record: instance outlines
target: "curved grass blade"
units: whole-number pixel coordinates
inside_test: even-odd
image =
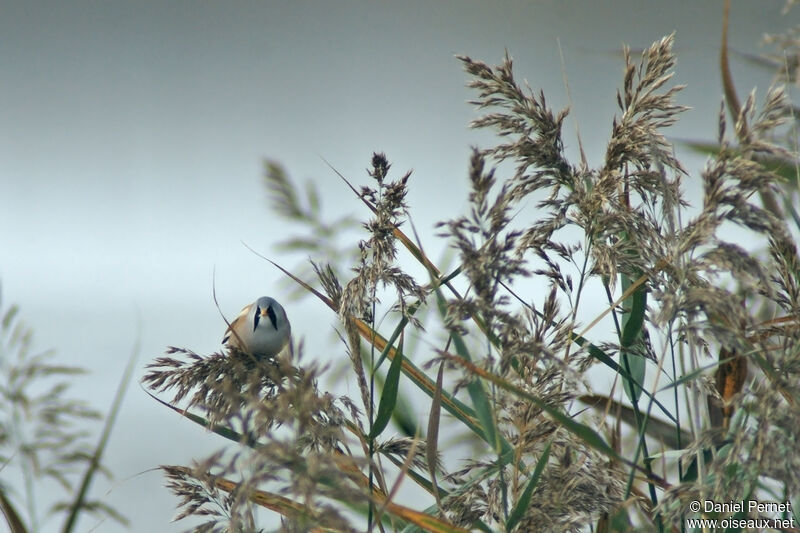
[[[5,518],[7,524],[9,528],[10,533],[29,533],[25,526],[16,510],[10,501],[6,497],[5,492],[0,486],[0,510]]]
[[[441,405],[441,396],[443,381],[444,362],[441,361],[437,375],[436,391],[432,400],[428,424],[426,455],[433,493],[438,507],[442,509],[440,491],[437,483],[436,474],[436,470],[438,454],[438,436],[440,423]]]
[[[632,350],[635,343],[641,340],[646,308],[646,285],[642,283],[624,300],[624,311],[622,318],[622,331],[620,337],[621,366],[626,370],[628,377],[623,379],[624,389],[631,401],[637,403],[642,393],[646,370],[646,358]],[[621,285],[624,292],[628,292],[628,288],[632,285],[631,277],[623,274],[621,278]]]
[[[283,516],[293,518],[307,517],[312,520],[316,517],[313,510],[307,506],[280,495],[271,492],[260,490],[253,490],[248,495],[248,499],[255,504],[275,512]],[[181,466],[161,465],[161,469],[171,476],[179,476],[200,481],[192,469]],[[231,493],[236,490],[238,483],[216,476],[211,476],[211,481],[216,489]],[[339,530],[323,527],[310,530],[318,532],[326,531],[333,532]]]
[[[402,369],[402,363],[404,359],[402,349],[402,336],[397,352],[392,360],[383,388],[378,408],[377,414],[370,433],[369,438],[374,439],[381,434],[388,425],[395,408],[398,394],[399,380]]]
[[[469,530],[461,528],[428,514],[411,509],[407,507],[391,503],[387,505],[387,510],[392,514],[402,519],[415,525],[424,531],[435,533],[469,533]]]
[[[78,515],[85,505],[88,491],[95,474],[100,466],[100,462],[104,452],[113,427],[115,423],[127,389],[132,379],[136,361],[140,351],[140,335],[138,335],[137,340],[132,350],[105,421],[98,443],[91,457],[88,467],[83,476],[80,486],[73,502],[70,506],[69,512],[62,531],[66,533],[73,531]],[[126,522],[121,516],[114,515]]]
[[[403,394],[402,389],[398,389],[398,394],[396,400],[395,407],[393,412],[391,418],[399,432],[405,436],[411,438],[420,433],[417,421],[413,416],[414,410],[408,400]],[[384,376],[376,375],[375,378],[376,385],[381,391],[385,381]]]
[[[624,347],[631,347],[636,340],[640,337],[644,322],[646,308],[647,296],[646,285],[639,285],[630,297],[625,303],[626,311],[623,317],[623,329],[621,339],[621,345]],[[622,275],[622,288],[625,289],[632,283],[628,276]]]
[[[243,444],[251,448],[255,448],[259,446],[258,440],[251,436],[245,436],[225,426],[211,424],[206,418],[194,414],[184,409],[175,406],[158,398],[148,391],[144,392],[156,401],[161,404],[202,427],[211,431],[233,442]]]
[[[495,419],[487,393],[481,380],[476,376],[467,386],[467,390],[473,405],[473,407],[480,423],[486,442],[499,454],[501,450],[501,446],[498,437]],[[457,354],[465,360],[471,363],[471,357],[469,351],[460,334],[455,331],[451,331],[450,336]],[[438,309],[443,320],[446,320],[447,309],[445,299],[438,287],[435,291]]]
[[[537,462],[536,466],[530,480],[526,486],[522,494],[514,507],[510,513],[506,523],[506,531],[512,531],[522,517],[529,506],[533,492],[548,461],[552,442],[548,442],[541,456]]]
[[[683,430],[680,430],[679,435],[675,425],[666,422],[660,419],[649,416],[646,428],[646,434],[658,441],[662,442],[674,450],[681,449],[681,443],[691,442],[691,438],[689,434]],[[581,402],[599,411],[604,411],[607,407],[610,413],[632,427],[636,427],[636,422],[635,413],[632,408],[606,396],[590,394],[592,395],[583,395],[577,398]]]
[[[385,503],[387,512],[416,525],[424,531],[436,533],[467,533],[468,530],[455,526],[439,518],[396,504],[386,501],[386,496],[376,495],[373,498],[381,504]],[[316,518],[314,511],[309,507],[277,494],[261,490],[253,490],[248,495],[248,499],[255,504],[271,510],[287,517],[308,517],[312,519]],[[240,485],[233,481],[216,476],[211,476],[212,481],[215,487],[231,494]],[[174,472],[186,477],[197,478],[191,469],[180,466],[162,466],[161,468],[169,473]],[[314,531],[336,531],[338,530],[324,527],[314,529]]]

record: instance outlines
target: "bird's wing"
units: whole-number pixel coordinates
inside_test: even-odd
[[[231,336],[234,329],[238,327],[238,324],[242,321],[246,320],[249,311],[253,304],[249,304],[243,308],[239,314],[230,324],[226,330],[223,338],[222,343],[225,344]]]

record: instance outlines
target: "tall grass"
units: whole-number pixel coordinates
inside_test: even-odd
[[[82,368],[57,364],[52,350],[37,353],[33,352],[33,332],[19,319],[19,307],[11,305],[0,312],[0,512],[9,532],[18,533],[59,530],[67,533],[75,530],[80,516],[88,515],[96,525],[110,518],[122,524],[128,524],[127,518],[103,501],[89,497],[89,488],[97,475],[112,476],[102,463],[106,445],[134,368],[135,352],[131,356],[116,395],[105,418],[76,396],[70,380],[87,372]],[[92,430],[102,420],[103,426],[97,444],[91,440]],[[48,509],[42,505],[42,494],[57,495]],[[54,523],[59,521],[64,522],[59,529]]]
[[[796,187],[780,177],[780,167],[797,170],[795,155],[784,148],[779,136],[795,123],[785,91],[775,88],[720,113],[715,147],[701,175],[705,195],[690,217],[680,183],[688,176],[664,132],[685,109],[678,101],[681,86],[673,83],[673,36],[656,41],[636,60],[625,50],[623,78],[603,164],[597,168],[567,159],[561,129],[568,111],[550,109],[543,95],[518,84],[508,55],[498,67],[460,56],[481,115],[471,125],[496,132],[501,142],[472,152],[468,177],[469,213],[440,225],[440,235],[457,251],[457,267],[444,272],[424,251],[408,219],[408,174],[395,177],[384,154],[373,155],[366,185],[350,188],[371,213],[353,265],[338,264],[350,255],[315,239],[293,241],[325,255],[312,265],[316,279],[278,267],[340,319],[341,350],[349,360],[357,398],[322,391],[325,368],[303,359],[303,346],[265,360],[234,350],[203,356],[176,347],[152,363],[144,382],[155,392],[173,391],[169,406],[231,441],[230,447],[188,466],[163,466],[171,490],[180,498],[181,516],[206,516],[198,531],[257,531],[257,506],[277,513],[286,531],[578,531],[682,530],[690,517],[789,519],[793,514],[756,511],[691,512],[691,501],[795,502],[800,490],[800,342],[800,266],[797,253]],[[285,215],[319,232],[324,226],[277,164],[268,167],[268,182]],[[755,252],[723,239],[723,228],[735,228],[761,245]],[[599,368],[616,377],[610,389],[598,390],[591,383]],[[533,208],[538,219],[522,227],[514,215]],[[402,265],[414,260],[427,275],[413,278]],[[391,302],[392,313],[378,325],[379,302]],[[443,328],[423,329],[422,315],[436,317]],[[599,316],[586,315],[601,300],[606,310]],[[425,338],[411,350],[405,338]]]

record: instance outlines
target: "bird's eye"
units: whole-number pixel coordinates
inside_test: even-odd
[[[260,307],[256,305],[256,308],[254,316],[254,323],[253,330],[255,331],[258,325],[260,319],[261,313]]]
[[[277,331],[277,317],[275,312],[273,306],[269,306],[267,310],[268,315],[273,326]]]

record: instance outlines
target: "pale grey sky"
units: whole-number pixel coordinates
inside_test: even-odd
[[[355,182],[363,182],[372,151],[385,151],[398,174],[413,168],[409,201],[427,251],[436,257],[445,245],[433,236],[433,223],[460,214],[466,200],[466,170],[470,145],[488,142],[487,134],[468,130],[467,123],[476,116],[456,53],[497,64],[507,49],[514,58],[517,75],[545,93],[554,108],[568,104],[562,76],[568,77],[573,107],[565,128],[567,149],[576,154],[576,120],[591,163],[599,163],[609,132],[622,70],[621,44],[640,49],[676,30],[677,82],[689,84],[678,101],[693,108],[670,133],[679,138],[713,138],[721,92],[717,63],[721,2],[564,1],[508,2],[271,2],[123,1],[0,2],[0,284],[4,306],[17,302],[41,349],[56,348],[59,361],[91,368],[92,375],[76,381],[73,391],[104,411],[141,326],[142,353],[138,370],[172,344],[208,353],[218,348],[224,325],[211,298],[213,271],[221,307],[229,317],[258,296],[268,293],[284,301],[289,316],[303,316],[312,328],[295,319],[294,334],[305,338],[309,357],[325,352],[329,336],[318,325],[333,324],[336,317],[316,304],[286,301],[277,271],[246,249],[241,241],[290,266],[297,260],[276,255],[269,248],[288,230],[269,212],[261,177],[263,157],[279,159],[295,178],[315,180],[329,216],[366,213],[320,158],[324,157]],[[161,473],[137,474],[160,464],[180,464],[224,444],[156,404],[135,385],[130,390],[105,460],[117,477],[114,485],[98,480],[92,491],[131,518],[133,531],[179,531],[187,524],[169,525],[176,501],[164,488]],[[731,39],[734,49],[757,52],[760,35],[798,23],[797,11],[781,18],[782,1],[733,1]],[[742,93],[758,82],[762,95],[769,80],[765,74],[738,60],[732,68]],[[95,531],[121,531],[118,525],[105,521]],[[95,525],[84,519],[79,529],[85,532]]]

